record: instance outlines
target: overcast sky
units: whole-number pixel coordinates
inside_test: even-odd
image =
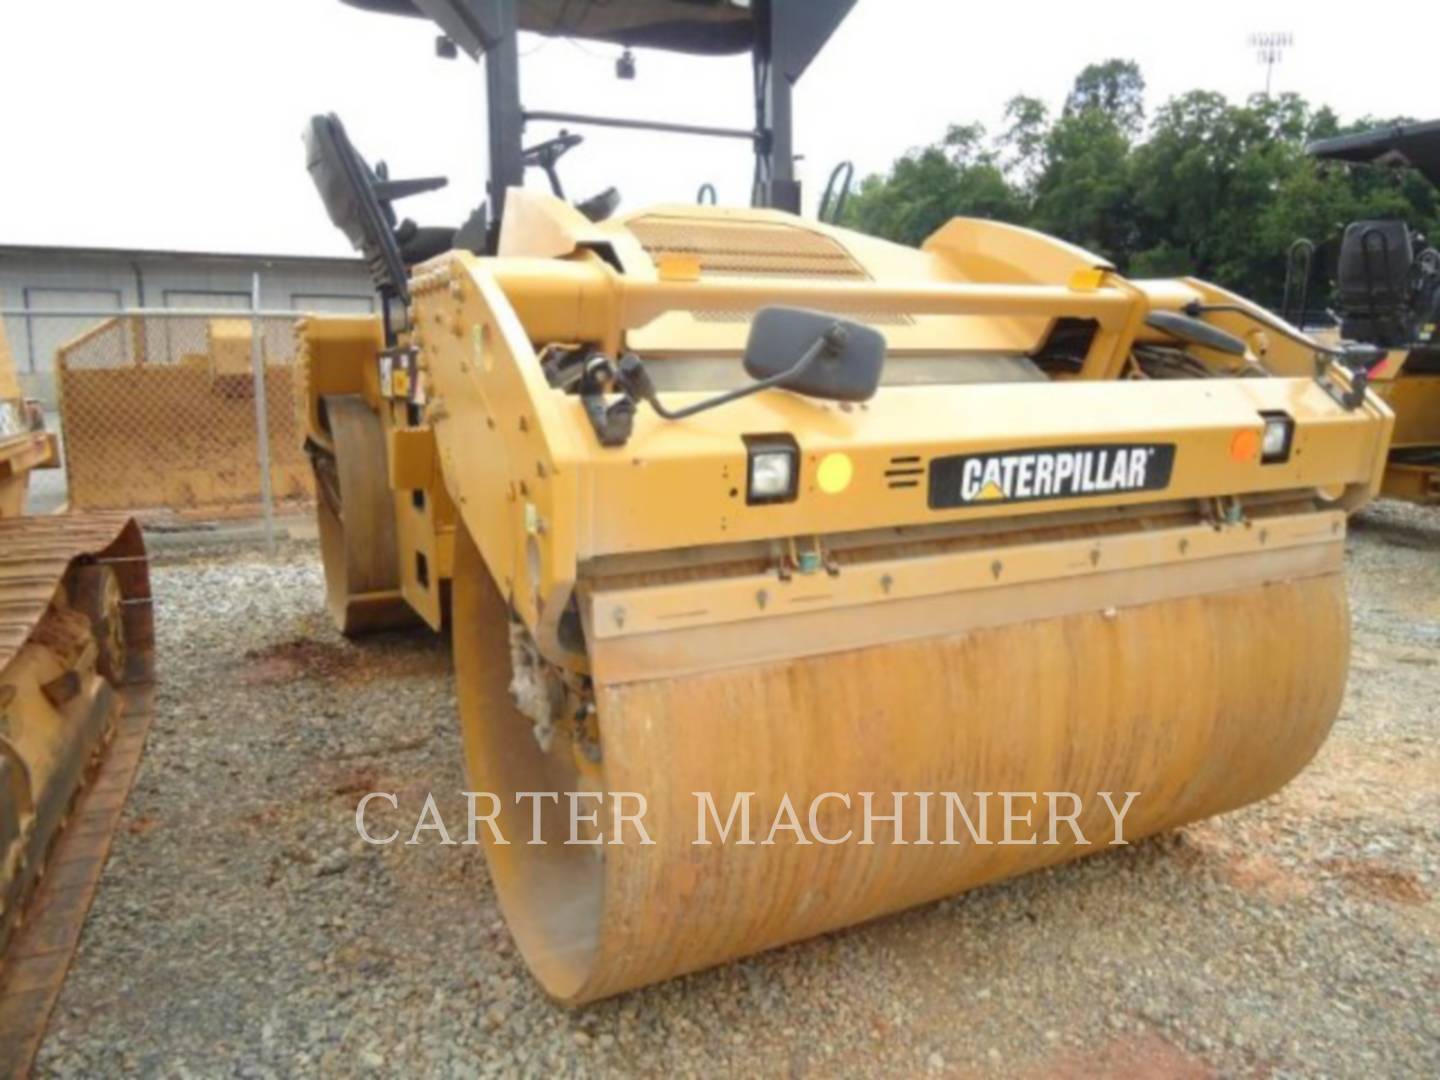
[[[333,0],[0,0],[0,242],[344,255],[347,243],[328,223],[305,171],[300,131],[311,113],[337,111],[363,154],[390,161],[392,176],[449,175],[451,188],[404,205],[422,223],[455,224],[482,198],[484,174],[483,76],[477,64],[434,58],[430,23],[363,13]],[[1148,82],[1150,107],[1191,88],[1212,88],[1238,100],[1263,87],[1264,74],[1246,40],[1251,31],[1292,30],[1296,41],[1275,72],[1275,88],[1334,106],[1345,119],[1363,115],[1440,115],[1432,65],[1425,58],[1440,29],[1440,5],[1412,0],[1368,0],[1359,8],[1285,0],[1214,0],[1207,5],[1118,0],[1099,6],[1049,0],[973,3],[965,0],[862,0],[801,83],[796,102],[797,144],[812,200],[835,161],[853,158],[862,175],[941,135],[949,122],[979,120],[996,131],[1006,99],[1023,92],[1059,106],[1074,75],[1087,63],[1118,56],[1138,60]],[[743,127],[750,122],[748,60],[683,58],[642,51],[634,83],[614,78],[615,47],[525,36],[521,42],[524,105]],[[743,143],[595,130],[562,166],[571,193],[582,198],[614,183],[629,209],[655,202],[690,202],[701,182],[714,182],[724,203],[748,198],[750,162]],[[554,131],[534,124],[531,142]]]

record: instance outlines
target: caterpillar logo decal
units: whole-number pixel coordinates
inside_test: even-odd
[[[1151,443],[1046,447],[933,458],[929,471],[929,508],[946,509],[976,505],[1064,499],[1122,493],[1163,490],[1171,483],[1176,445]]]

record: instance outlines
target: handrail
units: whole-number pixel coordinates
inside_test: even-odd
[[[1069,317],[1079,318],[1116,315],[1132,307],[1135,298],[1113,287],[1083,292],[1060,285],[918,284],[895,286],[874,282],[785,282],[770,280],[620,282],[620,322],[634,329],[669,311],[704,310],[757,310],[766,306],[789,303],[842,313],[886,313],[916,315],[967,315]]]
[[[816,216],[822,223],[835,224],[839,222],[848,203],[855,170],[853,162],[846,160],[837,164],[831,173]],[[841,175],[845,178],[840,182]]]
[[[542,110],[524,112],[523,117],[526,122],[535,121],[565,123],[646,131],[661,133],[738,139],[758,143],[763,135],[755,130],[606,116],[558,111]]]
[[[1308,296],[1313,270],[1314,243],[1307,238],[1300,238],[1293,242],[1287,253],[1286,275],[1282,297],[1281,316],[1286,322],[1303,329],[1308,307]],[[1290,305],[1294,280],[1299,276],[1298,305],[1293,314]]]

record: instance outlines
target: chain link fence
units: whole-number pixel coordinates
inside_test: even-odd
[[[296,421],[294,318],[130,314],[107,320],[57,349],[55,370],[60,421],[65,440],[70,505],[79,510],[164,508],[178,512],[255,510],[264,502],[266,465],[274,510],[311,501],[314,493],[309,466],[304,457]],[[255,366],[253,336],[258,328],[260,364]]]
[[[56,314],[69,330],[84,325],[55,349],[53,370],[58,424],[63,444],[68,505],[75,510],[124,510],[140,513],[168,512],[189,517],[265,517],[308,509],[314,498],[313,476],[302,447],[296,360],[296,312],[200,311],[164,309],[128,311],[107,317],[104,311]],[[27,319],[44,319],[47,313],[26,312]]]

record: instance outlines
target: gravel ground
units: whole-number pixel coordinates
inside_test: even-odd
[[[1276,797],[1215,821],[574,1012],[551,1005],[530,980],[501,922],[481,854],[473,848],[365,847],[352,822],[359,792],[397,790],[404,806],[463,789],[447,646],[425,632],[347,644],[327,624],[315,549],[295,543],[276,556],[164,557],[155,567],[162,681],[147,758],[38,1066],[42,1075],[280,1076],[404,1071],[455,1077],[525,1073],[875,1075],[1440,1075],[1440,713],[1440,513],[1383,503],[1356,521],[1349,552],[1355,631],[1352,681],[1336,730],[1312,766]],[[453,797],[440,808],[457,821],[463,805]]]

